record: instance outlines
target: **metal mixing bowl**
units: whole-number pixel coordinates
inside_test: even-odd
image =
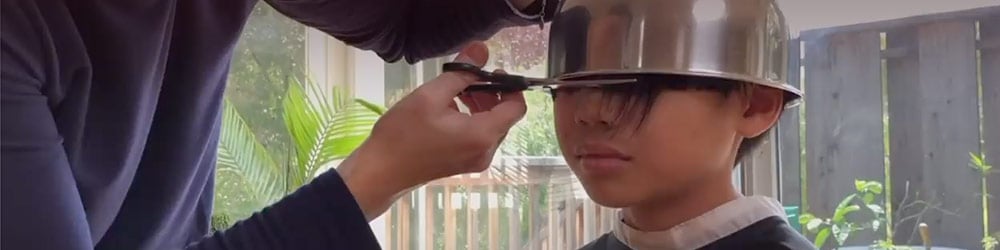
[[[551,78],[564,79],[612,74],[673,74],[730,79],[780,89],[786,93],[786,107],[794,106],[801,98],[803,92],[787,83],[789,32],[783,16],[775,0],[564,0],[551,24],[548,69]]]

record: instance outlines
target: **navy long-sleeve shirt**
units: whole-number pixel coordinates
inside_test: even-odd
[[[288,197],[222,233],[207,236],[212,206],[214,173],[222,97],[233,48],[255,0],[2,0],[2,50],[0,110],[2,217],[2,249],[263,249],[372,249],[378,246],[358,206],[335,171],[328,172]],[[485,39],[503,27],[538,22],[512,9],[506,0],[268,0],[269,4],[284,14],[360,48],[372,50],[390,62],[404,58],[411,62],[456,51],[459,45],[473,39]],[[555,8],[546,8],[546,16]]]

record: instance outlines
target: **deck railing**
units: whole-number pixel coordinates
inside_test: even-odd
[[[588,198],[560,157],[506,157],[496,161],[490,171],[480,174],[469,174],[439,180],[413,191],[400,199],[385,216],[385,249],[416,250],[443,249],[447,250],[468,249],[520,249],[543,250],[575,249],[611,230],[614,220],[614,210],[597,205]]]

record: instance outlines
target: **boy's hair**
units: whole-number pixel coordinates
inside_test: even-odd
[[[630,122],[634,121],[635,129],[642,125],[652,106],[661,92],[668,90],[704,90],[718,92],[727,97],[733,94],[748,94],[753,84],[739,81],[719,78],[683,75],[647,74],[630,74],[628,75],[606,75],[575,78],[573,80],[619,79],[624,78],[633,78],[638,81],[632,83],[605,85],[599,86],[604,93],[602,98],[605,103],[602,107],[607,107],[613,102],[621,102],[620,110],[616,110],[617,116],[615,123],[623,121]],[[736,155],[736,162],[732,165],[735,167],[737,163],[756,149],[771,130],[770,127],[767,132],[755,137],[744,139],[741,143]],[[552,93],[553,98],[557,98],[559,90],[555,89]]]

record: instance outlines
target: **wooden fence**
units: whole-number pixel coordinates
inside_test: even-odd
[[[808,31],[803,32],[790,53],[790,80],[806,92],[805,105],[784,115],[779,126],[779,159],[781,166],[783,202],[787,205],[800,205],[805,212],[829,217],[843,198],[854,192],[854,179],[885,181],[895,220],[893,226],[896,244],[920,244],[920,237],[913,233],[916,223],[924,222],[930,225],[934,245],[982,250],[984,223],[980,173],[969,166],[970,154],[983,152],[995,166],[1000,158],[1000,6],[965,11]],[[884,230],[855,235],[849,245],[867,245],[888,235]],[[989,208],[992,218],[988,223],[991,232],[1000,230],[1000,199],[992,199]],[[992,175],[988,180],[988,189],[995,195],[1000,194],[1000,176]],[[921,201],[931,204],[930,209],[916,209],[926,207]]]
[[[552,250],[575,249],[611,230],[614,214],[613,210],[594,204],[572,178],[572,174],[559,157],[540,157],[536,158],[506,158],[503,163],[482,174],[463,175],[436,181],[401,198],[386,215],[386,240],[385,249],[407,250],[456,249],[481,249],[485,250],[508,249]]]

